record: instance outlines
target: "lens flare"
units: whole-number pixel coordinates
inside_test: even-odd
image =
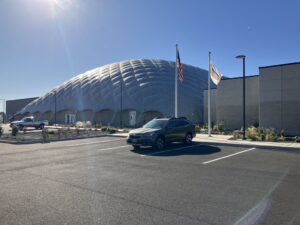
[[[61,9],[67,9],[72,5],[72,1],[70,0],[49,0],[52,1],[55,6],[60,8]]]
[[[44,2],[48,3],[51,8],[58,10],[58,9],[63,10],[69,9],[72,5],[73,1],[72,3],[73,0],[39,0],[40,2]]]

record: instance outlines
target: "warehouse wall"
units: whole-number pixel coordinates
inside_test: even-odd
[[[300,135],[300,121],[299,117],[300,113],[300,63],[293,64],[288,64],[269,67],[259,67],[260,75],[260,86],[259,90],[260,94],[260,126],[267,128],[274,128],[278,131],[284,130],[286,134],[295,135]]]
[[[237,129],[241,129],[243,125],[243,78],[233,78],[231,79],[226,79],[221,81],[217,89],[216,96],[216,117],[217,123],[224,121],[225,129],[233,130]],[[246,78],[245,84],[246,86],[246,98],[245,102],[246,106],[246,127],[252,126],[259,121],[259,76],[250,76]]]

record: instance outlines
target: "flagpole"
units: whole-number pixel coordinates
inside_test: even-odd
[[[208,80],[208,136],[211,137],[211,117],[210,110],[211,112],[210,107],[210,85],[211,81],[210,83],[211,77],[211,52],[209,52],[209,65]]]
[[[178,99],[178,73],[177,66],[178,50],[178,46],[176,43],[176,52],[175,67],[175,118],[179,117],[178,116],[178,101],[177,103]]]

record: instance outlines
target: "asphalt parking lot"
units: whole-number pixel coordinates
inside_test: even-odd
[[[238,225],[263,224],[300,224],[300,154],[296,152],[279,150],[211,145],[196,143],[190,146],[175,144],[162,151],[146,148],[135,151],[121,137],[104,137],[91,139],[56,142],[45,144],[18,145],[0,144],[0,225],[17,224],[127,224],[131,225],[140,224],[186,224],[221,225],[234,224]]]

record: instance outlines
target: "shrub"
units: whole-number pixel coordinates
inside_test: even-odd
[[[108,131],[108,128],[107,127],[103,127],[102,126],[101,131]]]
[[[116,133],[118,131],[116,129],[112,128],[108,128],[108,132],[111,134]]]
[[[212,129],[213,132],[215,133],[219,133],[220,131],[217,125],[214,125]]]
[[[62,134],[63,133],[61,128],[60,128],[57,130],[57,134],[58,138],[61,138]]]
[[[233,138],[234,140],[241,139],[243,134],[243,132],[239,130],[237,130],[233,132]]]
[[[92,123],[89,121],[88,120],[85,124],[86,129],[87,128],[91,128],[92,127]]]
[[[80,121],[78,121],[75,123],[75,127],[78,128],[84,128],[84,123]]]
[[[266,139],[264,140],[269,141],[275,142],[278,141],[279,136],[276,132],[275,129],[271,128],[272,129],[267,129],[266,132]]]
[[[19,130],[18,129],[16,126],[13,126],[12,129],[12,136],[16,136]]]
[[[53,130],[48,130],[48,134],[50,134],[54,135],[55,133],[55,131]]]
[[[264,141],[265,139],[265,134],[263,129],[255,127],[251,127],[246,130],[246,135],[247,139],[249,139],[253,141]]]
[[[42,130],[42,134],[43,140],[44,142],[48,140],[49,139],[49,135],[48,130],[49,129],[45,128]]]
[[[218,122],[218,124],[212,126],[212,132],[216,134],[220,134],[224,132],[225,128],[225,125],[223,120],[222,120]]]
[[[196,125],[195,128],[196,133],[200,133],[201,131],[201,127],[198,125]]]
[[[246,138],[251,140],[254,141],[258,141],[259,139],[259,134],[258,129],[254,127],[251,127],[247,129],[246,132]]]
[[[0,125],[0,138],[3,134],[3,129]]]
[[[282,142],[286,141],[285,140],[285,137],[283,136],[279,136],[277,141]]]
[[[298,135],[295,140],[296,143],[300,143],[300,137]]]

